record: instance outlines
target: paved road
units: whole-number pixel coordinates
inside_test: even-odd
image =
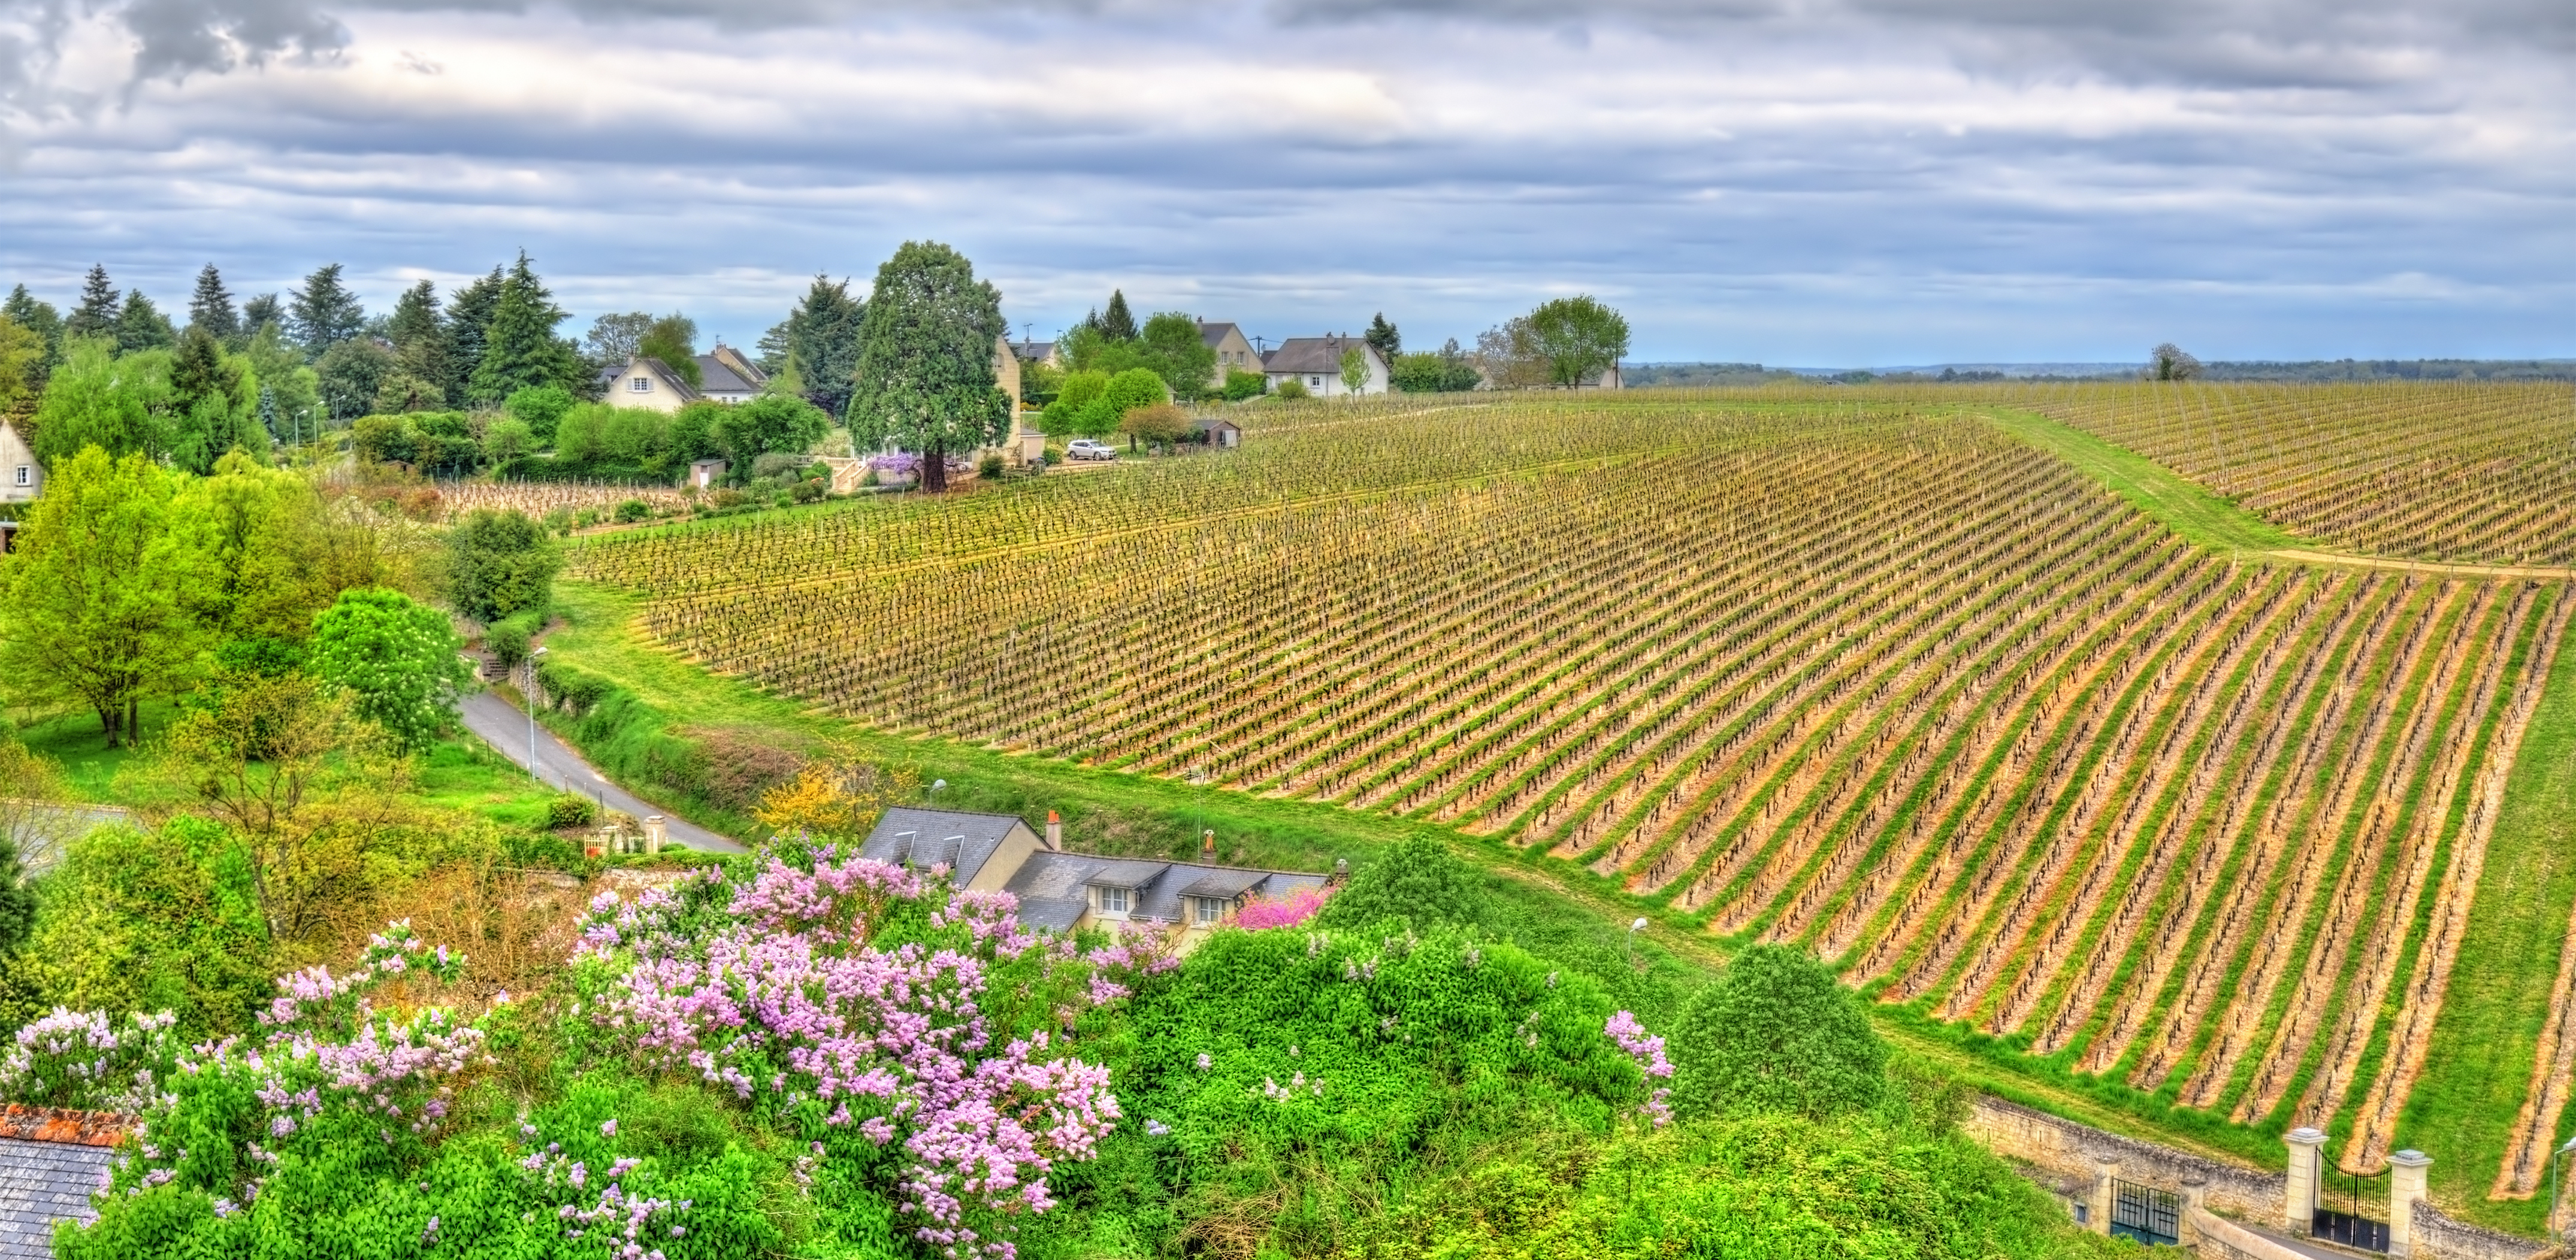
[[[55,866],[67,844],[97,827],[113,824],[137,824],[129,810],[114,806],[83,804],[53,804],[0,798],[0,832],[5,832],[15,845],[29,876],[41,874]]]
[[[666,820],[665,839],[692,849],[728,853],[745,852],[745,846],[685,820],[669,809],[647,802],[611,782],[540,724],[535,729],[537,772],[542,781],[593,797],[607,807],[639,818],[661,814]],[[466,696],[461,710],[464,725],[519,767],[529,766],[529,720],[522,710],[488,689]]]

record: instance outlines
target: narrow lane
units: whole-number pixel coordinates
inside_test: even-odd
[[[641,799],[605,777],[540,724],[534,730],[538,777],[544,782],[589,796],[603,805],[638,819],[660,814],[666,821],[665,840],[696,850],[724,853],[746,852],[744,845],[686,820],[673,811]],[[466,728],[521,768],[529,766],[530,721],[526,714],[494,691],[478,691],[464,698],[461,717]]]

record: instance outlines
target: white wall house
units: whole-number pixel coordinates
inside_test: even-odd
[[[1370,374],[1357,393],[1363,395],[1386,394],[1392,385],[1389,365],[1374,347],[1359,338],[1336,334],[1320,337],[1288,339],[1265,357],[1262,368],[1274,393],[1285,381],[1296,380],[1317,398],[1350,396],[1353,392],[1343,382],[1341,362],[1345,352],[1356,348],[1364,357]]]
[[[46,471],[21,435],[7,421],[0,421],[0,503],[31,502],[41,496]]]

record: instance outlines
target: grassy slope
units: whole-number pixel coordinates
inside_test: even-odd
[[[2148,459],[2082,431],[2028,412],[1997,410],[1986,414],[1996,426],[2062,459],[2117,492],[2131,504],[2198,546],[2225,553],[2260,552],[2283,548],[2323,549],[2323,545],[2299,537],[2262,519]]]
[[[2478,1222],[2535,1234],[2542,1230],[2543,1197],[2495,1203],[2485,1197],[2525,1094],[2576,890],[2576,652],[2562,648],[2513,770],[2426,1066],[2399,1121],[2397,1141],[2435,1155],[2433,1189]],[[2567,1140],[2576,1115],[2563,1118],[2551,1146]]]

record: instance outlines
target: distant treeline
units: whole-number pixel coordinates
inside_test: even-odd
[[[2197,378],[2211,381],[2576,380],[2576,360],[2481,360],[2457,359],[2381,360],[2344,359],[2329,361],[2219,361],[2200,366]],[[2011,365],[1974,370],[1912,370],[1883,373],[1860,369],[1829,374],[1800,373],[1753,363],[1660,363],[1623,365],[1624,383],[1631,388],[1743,386],[1790,380],[1834,381],[1846,384],[2036,380],[2060,381],[2137,379],[2139,372],[2130,370],[2077,376],[2060,371],[2026,373],[2009,370]]]

